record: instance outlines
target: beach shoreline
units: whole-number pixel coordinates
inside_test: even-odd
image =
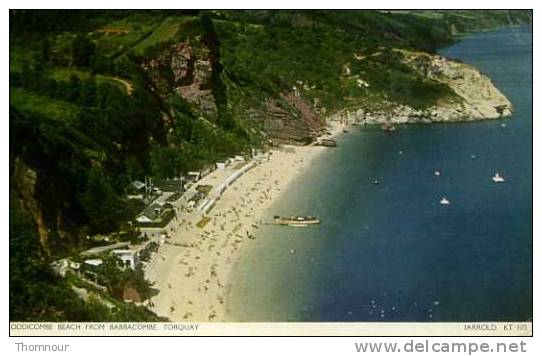
[[[178,204],[176,217],[167,227],[168,237],[144,269],[146,276],[159,292],[144,304],[156,313],[173,321],[233,321],[236,313],[228,310],[227,306],[234,289],[231,273],[253,240],[257,239],[259,225],[270,223],[263,220],[265,213],[300,175],[323,152],[330,148],[320,145],[313,144],[303,146],[283,145],[268,152],[268,159],[239,163],[224,169],[217,169],[198,181],[197,185],[212,185],[211,192],[199,207],[187,213]],[[361,115],[357,113],[343,112],[326,119],[325,134],[316,139],[335,139],[349,130],[352,122],[360,123]],[[379,117],[372,115],[364,115],[361,121],[373,125],[380,125]]]
[[[270,151],[269,160],[261,162],[241,176],[226,189],[214,203],[213,207],[205,216],[211,219],[203,226],[197,226],[202,220],[202,213],[195,210],[190,213],[183,214],[179,211],[170,228],[170,236],[145,267],[145,275],[159,292],[146,305],[157,314],[172,321],[233,321],[227,309],[227,300],[235,287],[232,283],[231,273],[233,268],[247,250],[251,242],[258,237],[258,225],[270,223],[262,220],[266,211],[313,161],[323,152],[329,148],[314,145],[302,146],[285,145]],[[234,170],[226,171],[216,170],[197,182],[202,185],[212,185],[213,189],[219,187]],[[342,133],[346,126],[338,119],[328,119],[326,138],[335,138]]]
[[[198,208],[187,211],[178,203],[176,216],[167,228],[168,237],[150,262],[145,267],[145,275],[159,292],[146,303],[155,313],[172,321],[230,321],[228,315],[235,315],[227,310],[227,301],[235,288],[230,277],[232,269],[240,260],[251,241],[258,238],[258,226],[268,222],[262,221],[265,212],[297,178],[328,147],[312,144],[304,146],[284,145],[268,151],[268,157],[253,158],[250,162],[239,162],[226,168],[215,170],[197,182],[197,185],[211,186],[209,193]],[[326,120],[325,134],[316,139],[334,139],[348,130],[350,122],[384,126],[389,124],[389,130],[395,129],[392,125],[419,122],[419,116],[399,105],[391,119],[384,113],[373,113],[343,110]],[[445,106],[433,112],[430,119],[420,122],[436,122],[463,121],[463,115],[468,112],[476,119],[495,119],[503,116],[494,114],[494,107],[488,104],[481,109],[477,106],[477,116],[468,110],[457,116],[457,111],[451,111]],[[475,76],[492,95],[509,108],[505,116],[511,114],[511,104],[491,83],[488,79],[469,67],[470,77]],[[461,92],[468,97],[473,97],[474,103],[487,97],[482,98]]]

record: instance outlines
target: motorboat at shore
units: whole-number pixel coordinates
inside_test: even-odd
[[[381,129],[385,131],[395,131],[396,129],[397,128],[390,123],[385,123],[381,125]]]
[[[333,139],[326,139],[324,138],[318,141],[318,145],[324,146],[327,147],[336,147],[337,145],[337,141]]]
[[[275,224],[280,225],[286,225],[294,227],[305,227],[311,225],[320,224],[320,220],[318,217],[306,216],[294,216],[288,217],[274,216]]]

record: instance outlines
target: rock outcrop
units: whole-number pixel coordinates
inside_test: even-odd
[[[37,199],[36,199],[35,194],[37,179],[37,172],[28,167],[22,160],[17,158],[14,160],[13,181],[14,186],[17,191],[21,205],[31,214],[36,226],[40,241],[42,247],[46,253],[50,254],[49,245],[49,230],[46,225],[42,210]]]
[[[452,98],[444,99],[435,106],[422,113],[403,108],[402,112],[406,115],[435,122],[446,121],[467,121],[499,118],[511,115],[513,108],[510,102],[494,85],[489,78],[470,65],[450,60],[438,55],[433,55],[421,52],[400,50],[404,57],[404,63],[412,68],[425,77],[448,85],[456,95],[459,100]]]
[[[281,94],[280,100],[269,98],[266,103],[264,110],[249,110],[248,115],[254,120],[261,122],[264,129],[269,138],[276,143],[305,144],[312,142],[325,125],[325,121],[311,104],[307,103],[299,94],[288,93],[290,94]]]
[[[409,106],[391,102],[384,102],[375,104],[373,109],[361,109],[348,113],[359,121],[363,121],[369,124],[377,124],[390,123],[394,124],[466,121],[473,121],[498,118],[510,116],[513,111],[513,107],[509,100],[496,88],[489,78],[470,65],[447,59],[438,55],[432,55],[427,53],[403,50],[396,50],[403,55],[403,62],[426,78],[445,84],[456,94],[452,97],[442,98],[436,105],[423,109],[417,109]]]
[[[197,56],[192,44],[188,42],[181,42],[172,45],[156,58],[150,60],[144,63],[143,66],[155,88],[162,97],[167,96],[173,92],[178,94],[189,102],[197,105],[202,114],[207,115],[216,115],[217,111],[217,107],[212,93],[210,80],[212,72],[212,68],[208,49],[202,46],[198,48]]]

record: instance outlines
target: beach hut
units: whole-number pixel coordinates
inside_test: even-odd
[[[194,171],[189,171],[187,175],[188,180],[192,182],[196,182],[200,180],[201,176],[200,172]]]

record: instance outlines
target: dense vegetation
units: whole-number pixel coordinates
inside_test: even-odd
[[[387,100],[423,108],[452,93],[448,87],[422,77],[405,66],[393,48],[412,48],[431,51],[454,40],[453,34],[530,21],[530,13],[519,11],[452,12],[434,11],[412,12],[336,11],[114,11],[14,10],[10,12],[10,192],[13,201],[10,210],[10,307],[12,320],[125,320],[133,317],[154,318],[135,309],[112,311],[82,302],[66,284],[49,272],[48,261],[62,255],[69,254],[86,247],[88,235],[116,231],[137,212],[123,196],[130,181],[148,176],[159,178],[172,177],[263,144],[268,137],[261,122],[253,119],[250,112],[264,109],[269,98],[295,114],[296,110],[283,97],[296,86],[304,102],[317,105],[329,113],[348,106],[372,106]],[[204,110],[201,105],[182,96],[175,89],[175,81],[171,72],[161,71],[159,83],[143,68],[152,60],[166,57],[172,45],[188,42],[196,56],[209,61],[209,80],[204,89],[209,91],[217,112]],[[38,235],[37,218],[21,211],[20,202],[37,206],[48,234],[47,241]],[[118,293],[118,280],[106,282]],[[31,188],[26,182],[35,173],[36,180]],[[370,89],[360,87],[359,80],[370,84]]]
[[[28,214],[20,210],[18,203],[10,198],[10,257],[9,261],[10,275],[9,291],[10,313],[10,320],[15,321],[119,321],[161,321],[161,319],[143,307],[128,304],[113,298],[109,298],[109,307],[96,298],[85,301],[77,295],[71,282],[54,274],[48,264],[48,260],[37,238],[34,225]],[[127,271],[121,274],[116,271],[106,275],[111,277],[107,285],[117,289],[126,280],[144,281],[140,278],[133,278],[132,274],[141,274],[141,271]],[[138,286],[143,290],[149,294],[149,285]],[[104,268],[111,268],[110,264]]]

